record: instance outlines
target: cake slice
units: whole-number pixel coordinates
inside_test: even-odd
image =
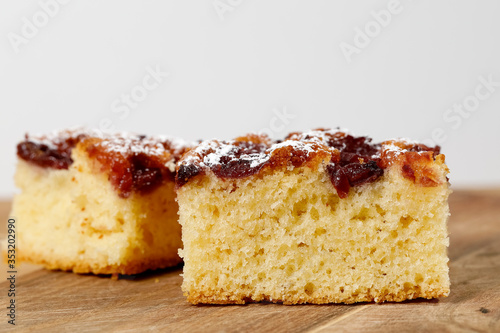
[[[176,265],[182,262],[177,253],[181,244],[181,229],[178,223],[178,206],[175,200],[175,164],[187,146],[179,140],[130,134],[105,135],[72,129],[38,137],[28,136],[17,147],[18,162],[15,180],[21,192],[15,196],[11,216],[15,217],[18,228],[18,260],[44,265],[47,269],[71,270],[77,273],[112,274],[134,274],[149,270]]]
[[[261,301],[280,302],[287,304],[312,303],[339,303],[399,301],[417,298],[435,298],[449,295],[449,286],[447,247],[449,242],[447,230],[449,185],[447,177],[448,169],[438,147],[432,148],[406,140],[391,140],[375,144],[368,137],[356,137],[342,131],[320,129],[306,133],[292,133],[283,142],[273,142],[264,136],[249,135],[230,141],[205,141],[187,153],[179,162],[176,183],[180,220],[183,230],[183,248],[180,253],[184,260],[182,289],[191,303],[236,304]]]

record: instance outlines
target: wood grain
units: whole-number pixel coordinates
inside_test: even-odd
[[[449,225],[451,242],[449,252],[451,260],[450,269],[452,287],[450,297],[431,301],[417,300],[400,303],[341,305],[310,305],[288,306],[272,304],[254,304],[239,306],[194,306],[187,303],[180,290],[182,267],[134,276],[126,276],[117,281],[104,277],[47,271],[33,265],[22,265],[19,271],[17,285],[17,329],[23,331],[66,331],[83,330],[91,332],[104,330],[123,331],[159,331],[210,332],[215,331],[308,332],[351,331],[387,332],[432,331],[438,332],[449,331],[465,332],[476,331],[500,332],[500,190],[477,191],[458,191],[451,196],[450,202],[452,213]],[[0,235],[4,236],[9,204],[0,203],[1,230]],[[3,309],[7,301],[6,297],[7,283],[3,281],[0,285]],[[3,314],[0,331],[4,331],[9,327]],[[7,271],[3,263],[2,270]]]

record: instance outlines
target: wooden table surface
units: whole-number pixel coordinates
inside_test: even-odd
[[[273,304],[259,304],[219,306],[193,306],[186,301],[180,290],[182,267],[134,276],[121,277],[118,281],[105,277],[48,271],[37,266],[25,264],[19,267],[16,285],[16,329],[23,331],[121,331],[209,332],[213,331],[306,332],[354,331],[371,332],[405,331],[460,332],[478,331],[500,332],[500,190],[456,191],[450,198],[452,215],[449,224],[451,244],[449,250],[450,261],[451,293],[449,297],[435,300],[416,300],[400,303],[341,305],[301,305],[289,306]],[[0,205],[1,229],[0,235],[5,237],[7,217],[11,204],[3,201]],[[8,283],[3,281],[0,286],[2,312],[6,313]],[[0,331],[6,331],[10,328],[5,314],[1,314]],[[3,273],[7,271],[6,265],[2,264]]]

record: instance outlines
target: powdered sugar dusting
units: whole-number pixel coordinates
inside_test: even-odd
[[[325,143],[315,136],[308,139],[300,141],[295,139],[286,140],[282,142],[265,144],[265,143],[254,144],[249,152],[245,152],[245,149],[241,149],[242,141],[227,141],[209,140],[204,141],[195,148],[185,155],[181,162],[184,165],[196,165],[205,169],[210,168],[214,168],[236,162],[247,162],[249,168],[256,168],[268,162],[273,155],[282,149],[289,147],[291,148],[290,156],[294,155],[294,153],[301,152],[308,158],[310,154],[316,152],[318,148],[318,144],[326,148]]]
[[[175,172],[175,165],[177,161],[187,149],[193,147],[194,144],[181,139],[161,135],[157,136],[149,136],[123,132],[111,134],[105,133],[95,130],[85,129],[81,127],[55,131],[42,135],[30,135],[26,134],[25,141],[33,143],[37,145],[46,146],[48,150],[59,151],[63,150],[70,151],[74,145],[78,142],[89,139],[93,139],[93,144],[98,147],[102,148],[103,152],[115,153],[123,156],[143,154],[149,156],[161,157],[166,160],[165,165],[171,172]]]
[[[271,155],[274,151],[281,149],[285,147],[290,147],[295,151],[301,151],[305,152],[308,155],[316,151],[317,144],[321,144],[324,145],[324,142],[322,142],[318,141],[316,137],[314,137],[309,140],[305,141],[291,140],[286,140],[280,143],[274,144],[269,151]]]
[[[326,162],[325,166],[334,186],[341,197],[346,197],[351,187],[375,181],[384,174],[384,169],[390,166],[394,162],[402,162],[408,155],[413,158],[416,154],[427,160],[433,156],[428,153],[439,154],[439,147],[433,148],[404,139],[386,141],[379,143],[372,143],[371,138],[364,136],[355,136],[345,129],[318,129],[306,132],[297,132],[289,134],[284,141],[273,141],[264,135],[249,134],[230,141],[207,140],[202,143],[187,153],[180,161],[177,170],[176,186],[180,188],[192,178],[210,171],[218,177],[225,179],[233,179],[246,177],[257,174],[268,168],[284,168],[288,170],[304,166],[314,169]]]
[[[348,129],[338,127],[334,129],[317,129],[305,132],[291,133],[288,137],[288,139],[303,140],[319,140],[325,142],[327,142],[333,137],[341,135],[353,135]]]
[[[50,149],[57,149],[63,145],[67,142],[72,139],[76,139],[80,137],[101,137],[102,135],[100,132],[86,129],[79,127],[72,128],[63,130],[57,130],[44,134],[31,135],[27,134],[25,136],[25,140],[41,145],[45,145]]]
[[[393,154],[396,156],[406,153],[408,150],[395,145],[394,143],[391,143],[387,144],[382,144],[383,150],[384,152]],[[380,157],[380,150],[379,153],[378,152],[377,157]]]
[[[417,141],[404,138],[393,139],[387,140],[381,143],[382,148],[381,151],[392,156],[396,158],[400,155],[408,153],[410,150],[418,154],[424,154],[428,151],[433,151],[438,152],[440,147],[433,147],[435,148],[428,147],[422,144]],[[419,149],[415,148],[421,148]]]

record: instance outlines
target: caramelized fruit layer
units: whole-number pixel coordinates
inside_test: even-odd
[[[341,198],[346,198],[351,187],[358,186],[375,181],[384,174],[384,170],[395,163],[400,165],[403,176],[422,186],[436,186],[442,183],[440,175],[436,175],[430,164],[439,156],[440,160],[445,158],[439,154],[440,147],[432,148],[405,140],[392,140],[379,143],[372,143],[369,137],[356,137],[342,131],[326,129],[319,129],[309,132],[297,132],[289,134],[285,140],[273,142],[267,136],[251,134],[231,141],[221,141],[215,140],[205,141],[185,155],[179,162],[176,181],[177,187],[181,187],[191,179],[210,170],[219,178],[242,178],[257,174],[267,169],[307,166],[316,169],[323,161],[327,161],[327,171],[333,184]]]
[[[26,136],[24,141],[18,144],[17,153],[20,158],[43,168],[68,169],[73,162],[70,154],[74,148],[85,150],[90,158],[98,161],[102,172],[108,173],[110,181],[121,197],[129,197],[132,192],[146,193],[153,190],[167,179],[174,180],[175,176],[175,163],[189,146],[181,141],[168,138],[126,134],[105,135],[79,130],[57,132],[47,136],[33,137]]]

